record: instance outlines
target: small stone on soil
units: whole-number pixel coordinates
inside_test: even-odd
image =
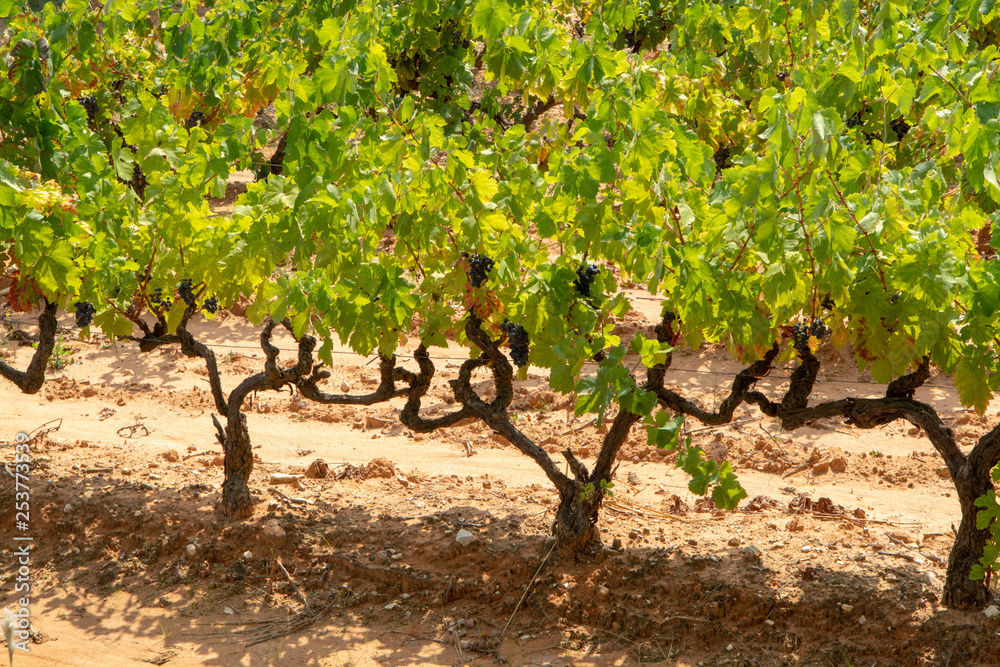
[[[466,547],[476,542],[478,539],[475,535],[465,529],[461,529],[455,536],[455,541],[464,547]]]

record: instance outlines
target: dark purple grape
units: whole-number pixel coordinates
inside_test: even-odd
[[[495,265],[494,261],[486,255],[470,254],[463,252],[463,256],[468,260],[469,266],[469,278],[471,283],[474,288],[479,288],[488,278],[488,274],[491,272]]]
[[[511,352],[511,357],[517,367],[520,368],[528,364],[529,348],[529,338],[527,333],[520,324],[513,324],[506,318],[504,323],[500,325],[500,330],[506,333]]]
[[[193,111],[190,115],[186,122],[186,129],[190,130],[192,127],[204,125],[206,119],[204,113],[200,111]]]
[[[86,96],[82,96],[77,98],[78,103],[84,108],[87,113],[89,123],[95,123],[99,108],[96,98],[92,95],[88,95]]]
[[[193,307],[195,304],[195,298],[192,289],[192,282],[190,278],[181,279],[180,285],[178,289],[178,293],[181,298],[189,307]]]
[[[599,267],[596,265],[591,265],[587,266],[582,266],[576,270],[577,279],[572,284],[581,295],[588,297],[591,295],[591,286],[599,273]]]
[[[83,301],[75,303],[75,313],[76,323],[79,328],[83,328],[88,326],[92,323],[94,315],[96,311],[92,303]]]

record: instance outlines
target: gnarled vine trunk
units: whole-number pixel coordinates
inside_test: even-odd
[[[225,517],[247,518],[252,515],[254,505],[248,485],[253,466],[253,455],[246,417],[240,410],[242,401],[238,404],[231,402],[224,442],[224,479],[220,504],[218,510]]]
[[[599,530],[596,525],[599,511],[601,493],[599,488],[592,491],[589,495],[576,492],[570,486],[560,493],[560,499],[551,531],[557,542],[557,548],[562,555],[576,558],[588,556],[600,550],[602,543]]]
[[[991,536],[990,530],[976,528],[976,519],[979,509],[974,503],[976,499],[984,495],[993,488],[988,469],[978,472],[969,460],[960,469],[954,481],[963,515],[949,556],[943,593],[942,602],[946,607],[958,609],[975,609],[983,607],[989,602],[991,595],[985,580],[970,580],[971,569],[982,558],[986,544]]]
[[[951,475],[959,498],[962,516],[948,564],[942,599],[943,604],[949,608],[970,609],[980,608],[990,601],[990,593],[983,581],[970,580],[971,569],[982,557],[991,531],[976,528],[977,507],[974,501],[992,489],[991,470],[1000,460],[1000,425],[983,435],[967,456],[959,449],[953,432],[930,405],[914,400],[914,392],[929,378],[929,359],[925,357],[916,370],[893,381],[887,388],[885,398],[841,399],[808,407],[805,402],[819,366],[811,352],[802,353],[803,363],[793,375],[791,386],[783,403],[772,402],[760,392],[745,392],[745,400],[758,406],[765,415],[780,418],[784,428],[791,430],[799,428],[818,418],[843,417],[848,425],[869,429],[903,419],[924,430],[929,440],[944,460]],[[787,398],[793,394],[804,398],[792,403]]]

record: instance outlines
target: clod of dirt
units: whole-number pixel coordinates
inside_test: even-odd
[[[380,457],[375,459],[363,467],[364,478],[391,478],[395,476],[395,468],[390,460]]]
[[[277,519],[270,519],[265,524],[260,534],[260,540],[265,546],[277,548],[284,545],[286,536],[285,530],[280,526]]]
[[[781,507],[781,503],[778,501],[763,495],[759,495],[752,498],[743,509],[747,512],[757,512],[769,510],[774,510]],[[680,501],[679,497],[675,495],[672,500]]]
[[[762,561],[761,550],[754,545],[749,545],[742,547],[741,552],[744,559],[754,564],[760,565]]]
[[[787,530],[791,532],[798,532],[803,531],[805,527],[799,517],[793,517],[786,525]]]
[[[317,459],[311,463],[305,474],[307,478],[314,479],[325,479],[329,472],[329,467],[326,462],[321,459]]]
[[[846,471],[847,467],[847,463],[845,459],[839,457],[832,460],[829,465],[830,469],[831,470],[836,473],[842,473]]]
[[[180,455],[176,450],[172,449],[168,449],[161,453],[161,457],[166,461],[171,463],[176,462],[180,460]]]

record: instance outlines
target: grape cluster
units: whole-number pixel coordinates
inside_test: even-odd
[[[804,323],[797,323],[792,327],[793,331],[793,344],[796,350],[802,355],[809,350],[809,341],[810,337],[821,338],[827,334],[829,330],[822,320],[813,320],[809,326]]]
[[[147,182],[145,175],[138,162],[134,162],[133,167],[132,176],[128,184],[133,191],[141,200],[145,200],[145,189]]]
[[[153,291],[149,298],[149,302],[152,304],[160,304],[162,299],[162,292],[161,288],[157,287]]]
[[[189,307],[193,307],[195,304],[195,298],[192,289],[192,282],[190,278],[185,278],[181,280],[178,292],[179,295],[182,299]]]
[[[577,278],[573,283],[576,290],[583,296],[588,297],[591,295],[591,287],[595,279],[599,272],[599,267],[596,265],[591,265],[587,266],[582,266],[576,270]]]
[[[206,299],[202,307],[204,310],[210,314],[215,314],[218,309],[218,301],[217,297],[213,297]]]
[[[511,357],[517,367],[520,368],[528,364],[529,346],[529,338],[527,333],[521,325],[512,323],[506,318],[500,328],[507,336],[511,352]]]
[[[890,125],[891,129],[896,133],[899,141],[908,133],[911,127],[901,116],[892,121]]]
[[[204,124],[206,119],[204,113],[200,111],[193,111],[190,115],[186,122],[186,129],[190,130],[193,126],[200,126]]]
[[[82,96],[77,98],[78,103],[85,109],[88,117],[88,121],[92,123],[96,122],[96,118],[98,111],[98,104],[96,98],[92,95],[85,96]]]
[[[846,119],[846,127],[850,129],[862,125],[862,121],[861,118],[862,114],[862,110],[860,110]]]
[[[484,255],[463,253],[463,257],[466,258],[469,264],[469,278],[471,283],[474,288],[479,288],[487,279],[489,274],[495,266],[494,260]]]
[[[786,71],[781,71],[777,73],[776,77],[779,81],[784,82],[789,77],[789,73]]]
[[[731,147],[727,145],[721,145],[713,155],[713,160],[720,171],[732,166],[730,162],[731,152]]]
[[[96,311],[92,303],[85,301],[75,302],[75,315],[77,327],[82,328],[89,326],[93,320],[93,317]]]

